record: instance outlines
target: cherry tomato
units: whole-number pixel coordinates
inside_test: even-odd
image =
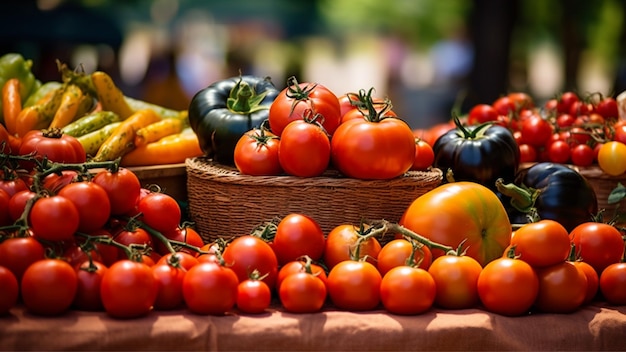
[[[183,281],[183,297],[187,307],[192,313],[199,314],[222,315],[233,309],[236,303],[239,280],[236,273],[228,267],[216,263],[204,262],[193,267],[187,272]]]
[[[550,161],[556,163],[565,164],[570,160],[571,152],[569,144],[563,140],[558,140],[549,144],[548,151],[548,156]]]
[[[112,215],[125,215],[133,210],[140,196],[141,186],[139,179],[131,170],[124,168],[120,168],[116,171],[105,170],[97,173],[91,181],[101,186],[108,194],[110,202]]]
[[[240,138],[235,147],[234,152],[234,163],[240,173],[249,175],[264,176],[271,176],[280,175],[283,171],[279,161],[278,153],[280,141],[279,137],[263,128],[257,128],[246,133]]]
[[[329,272],[327,282],[328,293],[330,298],[334,305],[341,309],[352,311],[358,311],[371,310],[377,307],[380,303],[380,293],[382,277],[374,265],[366,261],[347,260],[336,264]],[[282,282],[281,289],[285,286],[285,281]]]
[[[594,151],[592,147],[586,144],[578,144],[571,149],[571,155],[570,157],[573,164],[577,166],[586,167],[592,165],[595,159],[594,155]]]
[[[57,195],[67,198],[75,205],[79,215],[79,222],[78,231],[88,233],[96,230],[104,226],[107,222],[111,214],[111,208],[108,195],[104,189],[96,183],[88,181],[83,182],[73,182],[62,188]]]
[[[522,123],[521,130],[523,142],[531,145],[535,147],[540,147],[546,144],[547,141],[549,140],[553,133],[553,129],[549,122],[545,119],[539,115],[533,115],[528,118]]]
[[[539,291],[535,305],[538,310],[548,313],[569,313],[574,311],[580,307],[584,302],[587,291],[587,276],[571,262],[564,261],[557,264],[537,269],[537,273],[539,280]]]
[[[536,148],[528,144],[522,143],[524,144],[519,144],[518,147],[520,151],[520,163],[526,163],[533,162],[537,161],[538,156],[537,153]]]
[[[257,237],[249,235],[245,235],[236,238],[229,243],[224,250],[223,254],[223,258],[227,266],[234,271],[240,282],[248,279],[251,272],[255,270],[259,272],[260,276],[264,276],[263,281],[270,287],[275,287],[278,270],[278,261],[274,252],[270,245],[263,240]]]
[[[338,226],[331,230],[326,239],[326,244],[323,257],[323,260],[329,270],[339,263],[343,261],[352,259],[351,254],[357,250],[357,243],[360,243],[358,250],[358,260],[363,259],[375,265],[375,258],[377,258],[381,248],[379,241],[375,237],[370,237],[366,239],[359,239],[363,236],[358,227],[350,224],[344,224]]]
[[[482,269],[481,265],[474,258],[467,256],[446,255],[438,257],[434,260],[428,270],[435,282],[436,289],[435,304],[443,308],[450,309],[464,309],[471,308],[477,305],[479,301],[477,285],[478,278]]]
[[[434,159],[434,152],[432,146],[425,141],[419,138],[415,138],[415,158],[410,170],[421,171],[427,170],[427,169],[432,166]]]
[[[21,282],[20,291],[22,300],[27,310],[33,314],[42,315],[59,315],[67,311],[71,306],[77,290],[77,276],[74,268],[65,261],[58,259],[42,259],[30,265],[24,273]]]
[[[518,110],[516,104],[515,106],[515,101],[508,96],[503,96],[495,100],[492,105],[499,115],[507,116],[512,114],[516,114]]]
[[[616,99],[612,97],[605,97],[597,103],[595,107],[595,111],[606,119],[610,119],[611,118],[616,119],[619,117],[618,106]]]
[[[599,284],[602,295],[609,304],[618,305],[626,305],[626,263],[623,262],[619,263],[615,263],[608,266],[600,275]]]
[[[570,239],[569,234],[565,228],[559,223],[553,220],[544,219],[536,222],[525,224],[514,232],[516,233],[512,236],[510,245],[515,247],[515,253],[520,258],[535,268],[551,266],[563,262],[568,258],[570,251]]]
[[[79,310],[92,311],[101,311],[103,308],[100,291],[101,283],[105,273],[108,269],[103,263],[96,261],[92,261],[86,260],[74,267],[77,275],[77,289],[76,294],[73,300],[72,307]]]
[[[71,200],[62,196],[54,195],[55,196],[43,197],[36,200],[31,209],[29,216],[32,231],[36,237],[43,240],[54,241],[71,240],[79,227],[80,214],[77,208]]]
[[[307,118],[306,120],[297,120],[290,123],[285,127],[281,135],[281,140],[279,146],[279,161],[282,168],[287,174],[302,177],[313,177],[321,175],[327,168],[329,164],[331,155],[331,145],[330,140],[325,131],[315,122]]]
[[[410,315],[423,313],[431,308],[435,300],[436,292],[436,285],[432,276],[425,269],[403,265],[392,268],[382,278],[380,289],[381,302],[387,311],[396,314]]]
[[[151,269],[157,284],[157,295],[154,304],[154,309],[159,310],[170,310],[182,307],[184,302],[183,293],[183,283],[187,270],[186,268],[181,265],[180,267],[176,267],[170,264],[166,261],[158,261]]]
[[[10,201],[12,197],[4,190],[0,189],[0,227],[10,225],[14,221],[11,216],[10,209]]]
[[[237,288],[237,292],[236,305],[239,310],[244,313],[257,314],[265,312],[271,303],[271,291],[269,287],[266,283],[260,280],[251,278],[240,282]]]
[[[175,230],[180,224],[182,217],[182,212],[180,207],[176,200],[171,196],[165,193],[157,192],[152,192],[138,201],[138,210],[141,214],[141,220],[153,229],[162,233]]]
[[[594,112],[594,108],[592,104],[591,103],[587,103],[579,100],[579,101],[574,102],[570,107],[570,111],[569,112],[570,114],[575,116],[588,115]]]
[[[277,225],[272,247],[277,257],[279,265],[287,263],[305,255],[315,261],[321,259],[325,245],[325,236],[319,224],[311,217],[303,214],[295,213],[291,213],[284,217]]]
[[[11,270],[3,266],[0,266],[0,317],[7,314],[11,308],[12,308],[17,304],[19,296],[19,286],[18,281],[16,277]]]
[[[17,192],[12,196],[10,197],[9,204],[9,211],[11,219],[14,221],[18,220],[23,214],[28,201],[36,196],[35,192],[28,190],[24,190]]]
[[[118,261],[111,265],[102,278],[100,292],[103,305],[107,314],[116,318],[135,318],[148,314],[156,301],[158,286],[150,267],[142,262],[138,262],[127,259],[123,259]]]
[[[564,92],[557,98],[556,107],[558,113],[569,113],[571,109],[571,107],[575,102],[579,101],[579,98],[577,94],[573,92]]]
[[[175,241],[183,243],[199,248],[203,247],[205,245],[203,240],[199,233],[191,227],[186,226],[184,227],[177,227],[173,230],[166,232],[162,233],[165,238],[171,241]],[[165,254],[170,253],[166,246],[161,240],[157,239],[153,239],[153,243],[155,248],[157,252],[161,254]],[[173,244],[176,250],[189,253],[198,254],[194,249],[187,248]]]
[[[42,244],[33,237],[30,236],[26,237],[15,237],[9,238],[0,243],[0,265],[9,269],[16,277],[20,281],[26,269],[35,262],[45,258],[45,250]]]
[[[394,239],[384,245],[378,253],[376,264],[378,269],[382,276],[395,267],[407,265],[412,267],[415,266],[427,270],[432,262],[432,254],[430,250],[427,246],[417,243],[413,244],[409,241],[405,239]],[[407,261],[411,258],[410,262]]]
[[[0,171],[0,175],[2,175],[2,179],[0,179],[0,189],[5,191],[11,197],[18,192],[28,190],[28,186],[26,185],[25,181],[20,178],[16,172],[12,172]]]
[[[570,238],[575,247],[578,256],[585,262],[592,266],[598,274],[611,264],[620,262],[624,253],[624,241],[619,230],[613,226],[605,223],[591,222],[586,222],[574,228],[570,233]]]
[[[282,282],[286,277],[292,274],[302,272],[306,272],[311,274],[321,279],[326,285],[327,279],[327,275],[323,267],[317,264],[312,263],[308,263],[303,259],[299,259],[287,263],[281,266],[278,272],[276,283],[276,288],[279,289]],[[307,269],[307,265],[310,267]]]
[[[565,113],[559,115],[558,116],[556,120],[556,125],[560,128],[564,128],[569,127],[573,125],[576,119],[572,115]]]
[[[280,302],[286,311],[294,313],[314,313],[320,311],[326,300],[328,291],[326,285],[318,276],[305,272],[299,272],[288,275],[282,282],[278,290]]]
[[[596,296],[599,289],[599,275],[597,271],[589,264],[583,261],[578,260],[573,262],[572,262],[578,269],[584,273],[587,279],[587,288],[583,304],[587,304],[593,301]]]
[[[626,172],[626,144],[616,141],[610,141],[605,143],[599,148],[597,158],[599,166],[606,174],[613,176],[618,176]]]
[[[478,104],[471,108],[468,115],[468,119],[467,123],[470,125],[474,125],[479,124],[490,121],[496,121],[499,115],[498,111],[491,105],[487,104]]]
[[[114,236],[114,240],[119,243],[126,246],[135,245],[144,245],[147,247],[152,247],[152,239],[150,235],[144,229],[137,227],[129,227],[121,231]],[[118,259],[129,259],[126,251],[120,248],[118,251]]]
[[[185,271],[187,271],[201,262],[195,256],[189,253],[180,251],[182,252],[169,253],[165,254],[157,260],[156,264],[169,264],[175,267],[179,267]]]

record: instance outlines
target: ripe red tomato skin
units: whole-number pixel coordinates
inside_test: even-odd
[[[292,274],[302,272],[306,272],[305,261],[301,260],[296,260],[287,263],[281,266],[278,272],[276,283],[276,289],[279,290],[281,284],[284,279],[288,276]],[[325,285],[327,281],[327,275],[323,267],[316,264],[310,263],[311,274],[322,280]]]
[[[519,144],[520,156],[520,163],[524,163],[533,162],[537,161],[538,156],[535,147],[525,143],[521,144]]]
[[[249,274],[254,270],[258,270],[260,276],[264,276],[263,281],[270,287],[276,286],[276,279],[278,271],[278,261],[274,252],[270,245],[263,240],[257,237],[249,235],[245,235],[236,238],[227,245],[223,253],[223,258],[226,264],[233,270],[240,281],[243,281],[249,278]]]
[[[593,267],[587,263],[583,261],[579,260],[572,262],[578,269],[584,273],[587,279],[587,288],[583,304],[587,304],[592,302],[596,296],[598,292],[599,288],[599,275]]]
[[[595,160],[593,148],[586,144],[578,144],[571,149],[571,155],[570,157],[574,165],[584,167],[591,166]]]
[[[123,259],[118,261],[111,265],[102,278],[100,292],[103,305],[107,314],[115,318],[134,318],[147,315],[151,311],[157,296],[157,283],[149,266],[141,262],[138,262],[127,259]]]
[[[187,272],[183,281],[183,297],[187,307],[193,313],[207,315],[222,315],[233,309],[236,303],[239,280],[235,272],[228,267],[222,266],[218,263],[204,262],[195,266]]]
[[[590,264],[596,271],[599,274],[608,266],[614,263],[620,262],[624,253],[624,243],[620,231],[614,227],[606,223],[586,222],[573,229],[570,233],[570,240],[574,245],[577,253],[582,260]]]
[[[33,237],[29,236],[27,237],[17,237],[9,238],[0,243],[0,265],[8,268],[16,277],[20,281],[26,269],[32,264],[37,261],[45,258],[45,250],[42,244]]]
[[[148,247],[152,247],[152,239],[150,235],[144,229],[140,228],[129,228],[121,231],[114,236],[115,241],[126,246],[133,244],[141,245],[145,245]],[[118,248],[118,259],[128,259],[127,254],[124,249]]]
[[[481,272],[478,279],[477,286],[479,297],[482,304],[487,310],[498,314],[509,316],[518,316],[528,312],[533,305],[537,297],[539,289],[539,280],[535,271],[529,264],[521,260],[507,257],[501,257],[487,264]]]
[[[10,198],[9,203],[9,211],[11,219],[15,221],[20,218],[24,211],[26,203],[28,202],[28,200],[36,196],[35,192],[28,190],[23,190],[18,192],[17,192]]]
[[[434,302],[436,294],[435,282],[431,275],[425,270],[420,268],[408,266],[399,266],[393,268],[382,277],[380,292],[381,301],[386,310],[395,314],[413,315],[422,313],[430,309]]]
[[[524,142],[531,145],[536,147],[540,147],[544,145],[549,140],[553,133],[553,129],[549,122],[547,121],[539,115],[533,115],[524,121],[521,126],[522,138]]]
[[[321,175],[329,166],[331,155],[331,144],[330,140],[324,131],[315,123],[302,120],[297,120],[288,124],[284,129],[281,135],[278,154],[281,167],[287,174],[300,177],[313,177]]]
[[[471,257],[467,256],[445,255],[436,258],[431,265],[428,270],[435,282],[436,290],[435,305],[448,309],[463,309],[475,307],[479,302],[477,283],[482,268],[478,261]]]
[[[471,109],[468,115],[468,119],[467,123],[470,125],[478,124],[490,121],[496,121],[498,117],[499,113],[492,105],[486,104],[477,104]]]
[[[108,269],[105,265],[97,261],[92,262],[93,268],[90,268],[90,263],[88,259],[75,267],[77,275],[77,289],[76,294],[72,303],[72,307],[75,309],[89,311],[102,311],[103,307],[100,292],[100,288],[103,276]]]
[[[570,146],[566,141],[562,140],[557,140],[549,144],[548,151],[549,160],[555,163],[565,164],[570,160],[571,154]]]
[[[435,155],[431,145],[430,145],[425,141],[419,138],[415,138],[415,159],[411,167],[411,170],[418,171],[424,171],[431,167],[433,163]]]
[[[618,118],[619,116],[618,106],[617,102],[614,98],[610,97],[606,97],[596,104],[595,111],[606,119],[611,118]]]
[[[317,276],[304,272],[293,273],[284,278],[283,282],[278,289],[278,293],[281,303],[285,310],[294,313],[314,313],[321,310],[326,300],[328,293],[326,284]]]
[[[325,236],[319,224],[312,218],[304,214],[294,213],[290,213],[283,218],[277,226],[275,235],[272,246],[277,258],[280,266],[307,254],[312,260],[317,261],[322,257],[325,245]]]
[[[172,260],[175,259],[174,262],[176,262],[178,266],[185,271],[187,271],[196,265],[200,263],[198,258],[189,253],[180,251],[173,253],[168,253],[159,258],[155,264],[163,264],[172,263]],[[176,258],[171,258],[174,256]]]
[[[585,299],[587,290],[587,276],[571,262],[567,261],[550,266],[537,269],[537,273],[539,280],[539,292],[534,306],[540,311],[548,313],[569,313],[574,311],[582,305]]]
[[[341,309],[353,311],[360,311],[371,310],[377,307],[380,303],[380,289],[382,278],[380,274],[374,265],[366,261],[345,260],[335,265],[330,271],[328,275],[327,284],[328,294],[334,305]],[[284,287],[285,281],[280,287]]]
[[[0,227],[10,225],[14,221],[11,216],[10,209],[10,201],[12,197],[4,190],[0,189]]]
[[[71,240],[79,227],[80,215],[78,210],[72,201],[62,196],[56,195],[47,197],[43,197],[36,200],[31,209],[29,216],[32,231],[36,237],[45,240],[54,241]]]
[[[139,198],[141,189],[141,184],[137,176],[129,169],[121,167],[115,172],[105,170],[97,173],[91,181],[96,183],[105,189],[109,197],[112,215],[125,215],[133,210]]]
[[[0,317],[6,315],[12,307],[13,307],[17,304],[19,296],[19,284],[17,279],[11,270],[3,266],[0,266],[0,287],[3,289],[0,289]]]
[[[111,208],[108,195],[102,187],[95,183],[88,181],[71,183],[61,189],[57,194],[70,200],[76,207],[79,213],[79,222],[78,231],[88,233],[96,230],[104,226],[107,222],[111,214]]]
[[[31,130],[23,136],[19,151],[19,155],[25,155],[33,153],[39,157],[46,157],[51,161],[65,163],[82,163],[86,161],[86,153],[81,143],[74,137],[64,134],[59,137],[51,137],[47,136],[45,131],[41,130]],[[31,162],[23,164],[28,169],[32,168]]]
[[[600,274],[599,285],[602,296],[609,304],[616,305],[626,305],[626,263],[615,263],[610,265]]]
[[[260,129],[254,129],[244,134],[239,140],[235,146],[234,155],[234,163],[240,173],[248,175],[263,176],[271,176],[280,175],[283,171],[279,161],[278,153],[280,141],[276,135],[268,131],[263,132],[264,139],[257,139],[262,135]]]
[[[576,102],[580,100],[577,94],[573,92],[565,92],[561,94],[561,96],[557,99],[556,108],[558,113],[569,113],[572,105]]]
[[[13,173],[12,175],[8,176],[4,173],[0,171],[0,176],[4,176],[4,179],[0,179],[0,189],[5,191],[11,198],[16,192],[24,191],[28,190],[28,187],[24,181],[18,177],[17,173]]]
[[[163,233],[175,230],[179,226],[182,216],[182,211],[176,200],[171,196],[165,193],[157,192],[152,192],[139,200],[137,208],[141,214],[140,219],[147,225],[157,231]]]
[[[264,281],[253,279],[249,279],[239,283],[237,290],[236,307],[242,312],[252,314],[259,314],[265,312],[271,303],[271,290]]]
[[[511,246],[515,246],[515,254],[534,268],[546,267],[554,265],[564,261],[568,258],[570,251],[570,241],[569,234],[565,228],[559,223],[553,220],[544,219],[537,222],[526,224],[516,230],[511,239]]]
[[[77,290],[77,278],[76,273],[73,267],[65,261],[58,259],[44,259],[31,264],[25,271],[20,284],[20,293],[24,304],[27,310],[34,314],[52,316],[61,314],[68,310],[71,305]]]
[[[410,264],[410,266],[416,265],[420,260],[419,267],[427,271],[432,262],[432,254],[430,250],[426,245],[419,248],[414,249],[412,244],[408,241],[402,238],[398,239],[395,239],[385,244],[378,253],[376,264],[377,264],[377,268],[383,277],[389,271],[393,268],[399,266],[407,265],[406,261],[413,253],[414,264]]]
[[[154,310],[171,310],[179,308],[183,306],[184,301],[182,289],[183,281],[187,271],[188,270],[182,267],[178,268],[171,265],[164,261],[158,261],[151,269],[157,284],[157,295],[154,304]]]
[[[327,234],[325,250],[324,248],[323,260],[329,270],[342,261],[352,259],[350,255],[354,248],[359,238],[359,227],[349,224],[338,225]],[[364,259],[375,265],[375,258],[377,258],[381,248],[379,241],[373,236],[368,239],[362,241],[359,250],[359,260]]]

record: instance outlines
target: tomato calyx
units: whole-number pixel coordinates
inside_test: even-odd
[[[240,77],[239,81],[236,84],[231,91],[226,103],[227,107],[231,112],[244,115],[253,113],[254,112],[269,109],[269,106],[261,104],[267,95],[267,91],[259,94],[246,82]]]
[[[301,87],[295,76],[292,76],[287,79],[287,87],[286,96],[289,98],[294,99],[292,106],[292,113],[295,106],[300,102],[309,100],[310,95],[316,88],[319,85],[315,83],[311,84],[308,84],[303,87]]]
[[[374,89],[372,86],[366,93],[363,89],[359,91],[358,96],[358,103],[354,105],[356,106],[363,115],[365,120],[371,122],[379,122],[384,119],[390,117],[386,114],[393,109],[393,106],[390,99],[385,98],[383,102],[375,102],[372,96]],[[382,106],[382,108],[378,108],[378,106]]]

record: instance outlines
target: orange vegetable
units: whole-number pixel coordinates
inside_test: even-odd
[[[61,103],[66,86],[64,85],[57,89],[53,90],[49,97],[42,98],[41,103],[23,108],[17,117],[15,128],[15,133],[22,138],[28,131],[34,130],[48,128],[56,113]]]
[[[132,115],[134,111],[128,104],[122,92],[115,84],[112,78],[106,73],[101,71],[97,71],[91,74],[91,78],[103,110],[108,111],[112,111],[114,112],[123,119],[125,119]]]
[[[182,132],[164,137],[157,141],[136,148],[123,156],[121,162],[121,166],[141,166],[165,164],[172,164],[184,162],[186,158],[201,156],[203,153],[200,147],[197,136],[190,127],[186,127]]]
[[[22,109],[20,89],[20,81],[16,77],[11,79],[7,80],[2,88],[2,104],[5,127],[10,135],[14,135],[15,133],[17,118]]]
[[[157,141],[164,137],[181,132],[185,126],[183,120],[176,118],[167,118],[149,125],[138,130],[134,142],[136,147],[138,147]]]
[[[56,111],[52,121],[49,126],[49,128],[62,128],[74,120],[79,109],[80,103],[83,97],[83,92],[79,87],[73,84],[67,85],[67,87],[62,96],[60,105]]]

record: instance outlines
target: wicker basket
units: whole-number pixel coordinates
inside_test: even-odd
[[[590,166],[588,167],[578,167],[578,172],[587,179],[594,190],[595,191],[598,203],[598,209],[605,209],[605,213],[608,218],[612,217],[618,204],[620,212],[626,212],[626,199],[616,204],[608,204],[608,197],[612,190],[620,183],[626,185],[626,174],[618,176],[611,176],[605,173],[597,166]]]
[[[228,238],[250,233],[254,228],[263,223],[295,212],[309,215],[318,222],[326,234],[336,226],[345,223],[358,224],[362,219],[398,221],[406,209],[414,199],[441,184],[442,180],[442,172],[438,169],[417,172],[411,171],[402,177],[390,180],[375,180],[367,181],[341,177],[337,172],[329,171],[320,177],[304,178],[289,176],[250,176],[240,174],[236,169],[215,163],[203,157],[199,157],[186,160],[187,178],[187,186],[190,217],[196,223],[197,229],[205,241],[212,241],[219,237]]]

